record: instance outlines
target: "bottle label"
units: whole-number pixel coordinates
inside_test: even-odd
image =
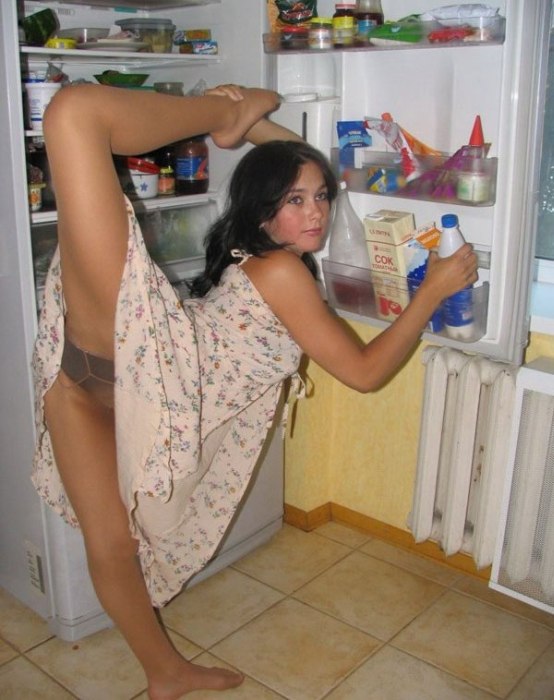
[[[359,37],[367,37],[373,28],[378,25],[376,21],[368,18],[358,19],[357,24],[357,31]]]
[[[456,327],[470,324],[474,321],[473,300],[472,287],[468,287],[453,295],[443,302],[443,314],[445,325]]]
[[[176,160],[176,177],[180,180],[204,180],[208,179],[208,160],[206,157],[198,156],[192,156],[183,158],[179,157]]]

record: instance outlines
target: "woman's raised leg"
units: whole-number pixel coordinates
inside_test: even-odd
[[[226,147],[239,139],[262,115],[276,107],[276,95],[265,91],[245,91],[245,99],[237,103],[225,97],[185,98],[139,94],[96,86],[64,88],[50,105],[45,115],[45,134],[58,211],[58,228],[68,336],[79,346],[106,358],[113,358],[115,308],[127,248],[128,224],[123,197],[113,164],[112,153],[140,153],[196,133],[211,132],[218,144]],[[152,607],[136,555],[137,542],[130,535],[127,513],[119,494],[113,409],[70,380],[62,370],[44,400],[45,414],[59,471],[83,532],[91,576],[102,605],[118,627],[145,670],[151,700],[173,700],[199,688],[222,689],[233,687],[242,682],[242,676],[222,669],[210,669],[191,664],[178,654],[165,634]]]

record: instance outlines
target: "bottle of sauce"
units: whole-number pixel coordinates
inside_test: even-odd
[[[337,3],[335,6],[335,12],[332,19],[333,37],[333,43],[334,47],[339,49],[344,48],[349,48],[353,46],[356,33],[356,26],[355,11],[356,7],[355,3]]]
[[[384,16],[380,0],[357,0],[355,12],[355,16],[357,23],[357,31],[355,41],[355,45],[360,46],[369,45],[369,35],[373,28],[378,25],[382,25],[384,21]]]
[[[209,185],[209,158],[208,147],[205,140],[205,136],[201,135],[177,143],[175,154],[175,191],[177,195],[184,195],[201,194],[207,192]]]
[[[175,195],[175,148],[172,143],[158,150],[156,157],[156,163],[160,169],[158,184],[158,196]]]
[[[475,330],[473,296],[471,284],[443,301],[443,312],[444,324],[447,335],[458,340],[468,341],[473,338]],[[444,214],[441,219],[442,230],[439,243],[438,254],[440,258],[448,257],[456,252],[466,242],[459,228],[458,216],[454,214]]]

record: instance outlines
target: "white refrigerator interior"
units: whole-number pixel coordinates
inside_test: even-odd
[[[0,440],[2,446],[0,512],[0,585],[43,617],[48,618],[53,632],[67,640],[77,639],[111,624],[97,600],[88,575],[82,537],[39,501],[30,482],[34,437],[33,398],[30,365],[37,315],[37,292],[34,281],[32,241],[47,237],[55,227],[55,212],[43,211],[30,215],[26,187],[25,140],[33,137],[23,131],[24,119],[21,70],[44,70],[48,59],[61,66],[71,79],[85,78],[93,81],[93,75],[109,68],[123,69],[134,62],[117,53],[93,58],[85,50],[69,56],[53,56],[45,49],[19,54],[16,2],[0,5],[0,29],[2,36],[2,60],[0,70],[0,120],[3,156],[10,165],[10,180],[0,193],[2,214],[0,245],[1,320],[8,332],[1,334],[2,369],[0,376]],[[230,2],[200,5],[155,12],[155,16],[171,16],[178,27],[210,27],[219,43],[220,55],[215,57],[143,55],[134,61],[141,71],[150,74],[149,82],[180,80],[187,92],[203,79],[209,86],[233,81],[248,85],[262,85],[264,61],[261,38],[265,7],[256,0],[242,0],[240,17]],[[191,583],[198,581],[251,551],[281,528],[283,513],[283,460],[281,427],[274,425],[246,497],[214,559]],[[210,192],[204,195],[176,198],[161,213],[166,219],[195,210],[213,211],[219,203],[219,188],[244,148],[224,153],[210,146]],[[90,26],[109,27],[127,13],[106,7],[50,2],[25,2],[26,15],[48,7],[57,12],[62,27]],[[196,271],[200,262],[197,258],[167,262],[166,268],[171,280],[176,282]],[[152,223],[160,213],[147,201],[143,214]],[[197,230],[198,240],[190,245],[195,256],[205,231]]]
[[[292,127],[327,153],[336,146],[335,120],[359,120],[389,112],[402,127],[433,147],[449,155],[468,142],[475,116],[480,114],[486,141],[491,143],[490,156],[498,159],[495,203],[483,206],[371,194],[358,187],[349,196],[360,217],[383,208],[413,212],[418,226],[440,219],[442,213],[458,213],[463,234],[480,253],[480,285],[489,285],[482,338],[468,343],[429,334],[428,340],[502,360],[520,362],[528,333],[528,307],[537,205],[539,158],[551,0],[500,0],[494,3],[506,19],[506,40],[492,43],[320,52],[279,51],[265,54],[261,35],[267,31],[266,3],[259,0],[169,0],[165,2],[122,0],[115,11],[108,0],[98,0],[94,6],[87,3],[24,2],[26,15],[48,7],[56,11],[63,27],[93,26],[108,27],[135,7],[138,15],[173,19],[178,28],[210,27],[220,47],[218,56],[139,55],[25,48],[20,52],[15,2],[1,2],[0,123],[3,162],[11,164],[0,192],[0,309],[2,370],[0,376],[0,439],[2,444],[0,522],[0,585],[45,617],[51,618],[58,635],[74,638],[105,622],[88,583],[80,539],[43,509],[29,482],[34,436],[30,359],[36,327],[37,294],[34,279],[32,242],[48,224],[55,229],[55,213],[30,214],[27,200],[25,148],[31,135],[25,133],[20,69],[44,69],[47,59],[62,67],[71,79],[87,78],[110,68],[149,73],[149,82],[179,80],[188,92],[202,79],[209,85],[233,82],[251,86],[265,84],[284,95],[283,108],[272,117]],[[277,462],[277,468],[267,467],[279,483],[260,485],[260,501],[236,521],[234,531],[239,542],[255,542],[258,534],[282,518],[282,456],[277,445],[275,453],[263,463]],[[146,210],[210,205],[245,147],[223,152],[210,147],[210,194],[176,199],[172,204],[147,203]],[[382,0],[385,17],[392,20],[439,6],[438,0]],[[333,15],[333,0],[319,0],[319,15]],[[353,316],[378,326],[386,325],[382,319]],[[186,260],[169,267],[174,271],[189,268]],[[386,150],[376,137],[372,150]],[[229,551],[236,546],[231,534],[227,543]],[[275,497],[275,515],[267,504]],[[255,488],[246,503],[256,502]]]

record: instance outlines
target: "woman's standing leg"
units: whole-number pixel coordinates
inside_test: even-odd
[[[210,131],[222,147],[233,144],[264,114],[276,106],[275,94],[264,91],[246,91],[244,100],[237,102],[221,97],[180,99],[161,95],[138,98],[131,92],[91,87],[63,89],[46,112],[45,133],[58,210],[59,238],[68,334],[77,345],[99,355],[112,359],[116,302],[127,249],[128,224],[121,189],[113,166],[112,153],[140,153],[193,134]],[[119,495],[113,409],[72,382],[62,371],[45,397],[45,414],[60,474],[83,531],[91,576],[100,601],[121,632],[145,670],[151,700],[176,699],[196,688],[224,689],[240,684],[243,676],[221,669],[206,669],[186,662],[171,645],[153,610],[136,556],[137,543],[130,535],[126,510]]]

